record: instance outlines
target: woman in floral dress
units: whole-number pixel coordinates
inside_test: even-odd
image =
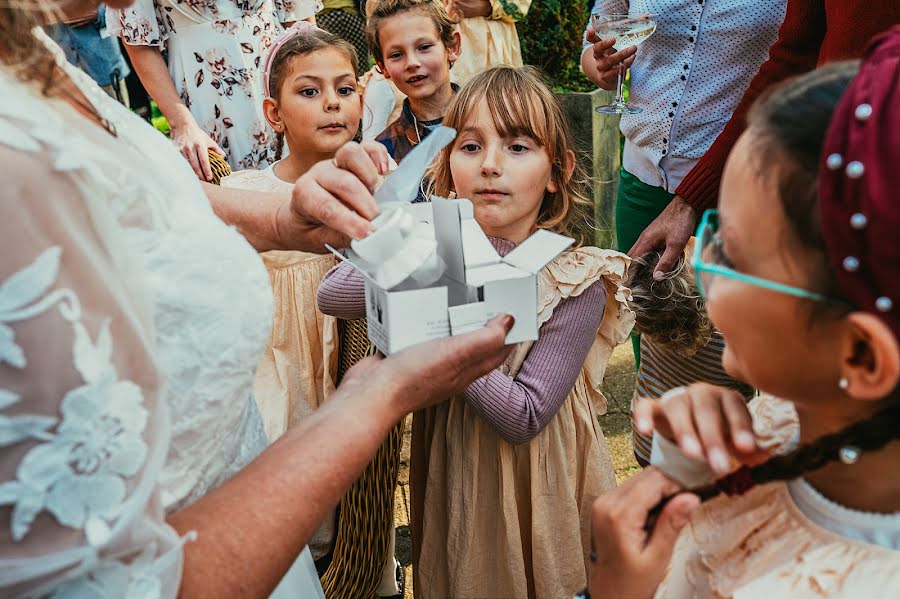
[[[173,140],[201,180],[212,180],[207,153],[211,149],[223,155],[235,170],[265,168],[274,158],[274,134],[262,115],[263,96],[261,70],[265,52],[283,30],[284,24],[312,18],[322,5],[320,0],[138,0],[129,8],[107,11],[107,24],[111,33],[121,37],[139,77],[169,122]],[[167,52],[168,67],[161,54]]]

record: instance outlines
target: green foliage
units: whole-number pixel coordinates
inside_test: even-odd
[[[524,62],[541,68],[547,75],[551,86],[556,91],[593,91],[597,87],[586,78],[580,69],[580,62],[582,35],[589,18],[589,0],[534,0],[526,18],[517,24]]]
[[[167,121],[160,111],[156,103],[151,100],[151,122],[154,127],[168,137],[170,133],[170,127]]]

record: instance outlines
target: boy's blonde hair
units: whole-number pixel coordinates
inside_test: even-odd
[[[379,28],[382,23],[389,18],[408,11],[413,11],[431,20],[435,27],[444,46],[452,49],[456,44],[454,36],[457,21],[450,17],[442,0],[378,0],[374,7],[370,9],[367,7],[368,16],[365,31],[366,42],[372,55],[377,63],[383,63],[383,51],[379,35]]]
[[[459,91],[449,105],[443,124],[458,130],[462,129],[480,101],[485,100],[497,131],[504,137],[526,136],[535,140],[547,153],[551,162],[550,180],[556,184],[557,192],[545,194],[538,216],[536,227],[579,238],[577,221],[584,218],[585,208],[592,204],[582,191],[584,179],[577,161],[571,165],[568,149],[576,147],[557,99],[543,82],[537,70],[532,67],[496,66],[477,75]],[[450,145],[442,151],[429,170],[430,190],[440,196],[446,196],[454,191],[450,166],[450,154],[454,145]]]

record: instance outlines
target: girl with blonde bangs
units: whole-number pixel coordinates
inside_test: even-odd
[[[586,246],[567,251],[541,271],[537,288],[540,339],[516,346],[502,366],[471,384],[461,394],[437,406],[415,414],[411,454],[411,480],[415,589],[417,597],[514,597],[548,599],[571,596],[587,582],[589,508],[593,499],[616,486],[608,449],[597,419],[607,404],[599,390],[611,349],[628,338],[633,318],[623,301],[626,291],[622,284],[628,258],[616,252]],[[500,255],[505,255],[539,228],[569,233],[578,208],[585,203],[574,182],[575,159],[563,116],[552,95],[532,69],[497,67],[475,77],[451,102],[446,122],[458,130],[456,141],[442,153],[433,169],[435,192],[471,199],[479,223]],[[340,318],[359,318],[365,313],[364,282],[356,270],[343,264],[327,274],[319,291],[319,309]],[[558,558],[580,554],[584,560]]]
[[[567,126],[561,109],[553,94],[541,81],[537,70],[530,67],[497,67],[484,72],[478,79],[481,83],[464,87],[450,105],[444,124],[459,131],[473,107],[485,100],[497,131],[506,136],[524,135],[532,138],[546,149],[552,166],[551,179],[559,190],[545,194],[535,227],[575,237],[580,244],[578,222],[586,223],[587,207],[592,203],[581,191],[586,177],[570,149],[576,145]],[[456,192],[453,188],[449,162],[451,148],[447,147],[434,163],[426,180],[433,180],[432,191],[438,195],[446,197]]]

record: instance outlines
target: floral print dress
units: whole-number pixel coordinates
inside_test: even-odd
[[[265,121],[262,110],[263,91],[261,71],[266,51],[283,31],[283,24],[312,17],[322,6],[321,0],[137,0],[132,6],[121,10],[107,9],[107,24],[111,34],[120,36],[125,44],[155,46],[167,52],[168,68],[176,89],[198,124],[226,153],[226,158],[234,170],[264,168],[274,160],[274,133]]]

